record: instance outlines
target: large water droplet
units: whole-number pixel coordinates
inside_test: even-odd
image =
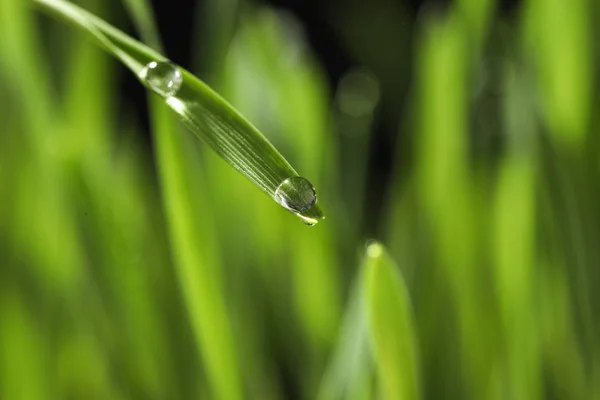
[[[150,88],[160,95],[167,97],[175,95],[180,88],[182,83],[182,74],[178,67],[174,64],[168,61],[154,61],[149,63],[148,63],[140,73],[140,78],[144,80]]]
[[[294,213],[299,214],[303,213],[311,209],[315,204],[317,200],[316,192],[312,184],[305,178],[298,176],[288,178],[280,184],[276,190],[274,197],[277,202],[285,208]]]

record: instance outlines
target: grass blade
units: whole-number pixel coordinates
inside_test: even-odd
[[[134,23],[144,42],[157,50],[162,51],[162,46],[158,31],[155,22],[154,12],[150,4],[144,0],[123,0],[128,10],[132,17]]]
[[[527,45],[533,56],[535,67],[539,69],[538,79],[542,112],[556,144],[574,150],[579,150],[584,146],[591,115],[590,101],[593,94],[593,33],[591,28],[593,23],[588,10],[590,1],[584,0],[576,0],[567,3],[558,1],[528,0],[525,4],[524,23]],[[555,29],[558,25],[562,29]]]
[[[234,342],[233,330],[225,300],[225,295],[221,289],[222,284],[219,261],[214,250],[218,247],[210,240],[216,235],[211,223],[207,223],[207,214],[200,212],[208,207],[197,207],[205,199],[197,174],[188,172],[196,170],[198,160],[189,149],[189,138],[180,135],[174,116],[170,114],[161,99],[153,96],[149,99],[152,112],[152,125],[156,143],[156,148],[165,207],[172,240],[172,244],[178,279],[182,289],[197,343],[201,351],[208,376],[215,397],[226,399],[243,399],[243,385],[238,369],[239,362]],[[157,48],[161,48],[158,32],[149,6],[145,0],[129,0],[127,6],[144,39]],[[197,247],[197,243],[209,243],[201,250]]]
[[[4,398],[30,400],[45,398],[50,391],[51,383],[47,375],[48,355],[43,342],[41,331],[20,296],[13,290],[8,291],[3,287],[0,296],[0,323],[3,327],[0,331],[0,374],[2,385],[0,385],[0,396]]]
[[[277,189],[285,179],[299,175],[286,160],[258,130],[221,97],[191,73],[180,68],[182,79],[181,88],[173,95],[166,98],[166,102],[179,116],[186,127],[207,144],[228,163],[269,196],[274,197]],[[143,84],[149,87],[142,77],[144,67],[151,62],[168,61],[165,57],[84,10],[70,3],[60,0],[33,0],[41,9],[65,20],[91,35],[112,54],[131,70]],[[294,213],[307,223],[314,224],[324,217],[320,205],[316,204],[306,211]]]
[[[329,365],[324,375],[318,396],[318,400],[330,400],[356,398],[352,395],[364,394],[368,389],[371,378],[371,365],[369,361],[369,354],[366,316],[363,298],[362,286],[355,284],[352,290],[338,341]]]
[[[198,211],[205,209],[200,194],[201,187],[197,177],[186,173],[196,160],[189,154],[190,138],[178,134],[172,127],[172,123],[163,104],[153,104],[155,113],[153,123],[157,141],[157,153],[166,211],[178,278],[185,300],[196,340],[200,348],[216,398],[231,399],[242,399],[242,386],[239,375],[236,370],[238,365],[232,329],[224,296],[221,290],[220,263],[213,249],[217,248],[206,214]]]
[[[513,156],[504,160],[501,166],[495,202],[494,215],[495,278],[503,323],[506,346],[506,360],[508,367],[508,383],[505,388],[513,399],[537,399],[542,397],[540,393],[540,381],[541,373],[539,363],[538,323],[535,311],[535,295],[533,282],[539,281],[534,266],[535,221],[534,203],[536,186],[535,169],[531,157]]]
[[[382,393],[384,399],[405,399],[415,400],[420,398],[419,380],[418,376],[417,343],[410,301],[407,291],[398,273],[397,268],[382,245],[378,243],[373,243],[368,248],[365,262],[363,287],[368,317],[368,327]]]

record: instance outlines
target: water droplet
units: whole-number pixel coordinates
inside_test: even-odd
[[[144,80],[149,87],[157,93],[165,97],[169,97],[175,95],[180,88],[182,83],[182,75],[180,70],[174,63],[167,61],[162,61],[158,62],[154,61],[147,64],[139,74],[140,78]]]
[[[311,183],[305,178],[298,176],[288,178],[280,184],[276,190],[274,197],[277,202],[285,208],[294,213],[301,214],[311,209],[315,204],[317,200],[317,197],[315,189]]]

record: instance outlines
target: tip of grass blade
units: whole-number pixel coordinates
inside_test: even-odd
[[[383,252],[383,247],[380,243],[375,241],[372,241],[366,244],[366,253],[368,258],[378,258],[382,256]]]
[[[383,245],[375,241],[371,241],[367,246],[364,267],[363,292],[367,313],[369,335],[377,368],[379,381],[382,390],[388,399],[420,399],[418,363],[418,348],[409,295],[396,265],[389,256]]]

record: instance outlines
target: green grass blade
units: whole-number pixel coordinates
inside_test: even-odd
[[[531,52],[532,58],[539,73],[536,77],[540,93],[541,111],[549,127],[557,146],[579,151],[584,146],[591,115],[590,101],[593,97],[594,68],[593,63],[593,24],[589,7],[590,2],[586,0],[576,0],[568,2],[536,0],[524,1],[524,25],[526,37],[527,50]]]
[[[418,354],[417,343],[410,300],[405,286],[398,272],[397,267],[391,259],[382,245],[378,243],[373,243],[368,248],[365,262],[363,288],[368,317],[368,327],[383,398],[388,400],[399,399],[416,400],[420,398],[420,393],[418,373]]]
[[[507,68],[505,75],[506,96],[504,100],[506,128],[508,134],[507,153],[498,165],[498,178],[490,211],[492,253],[494,261],[492,270],[496,288],[495,292],[499,307],[499,317],[504,329],[502,336],[505,347],[502,352],[506,370],[503,391],[512,399],[534,399],[545,398],[542,390],[543,370],[540,364],[540,348],[544,335],[540,329],[539,291],[544,270],[537,267],[546,259],[551,259],[544,250],[541,260],[537,259],[536,252],[539,232],[536,209],[536,202],[540,188],[536,145],[530,138],[535,137],[535,115],[531,110],[531,99],[527,91],[527,82],[521,73]]]
[[[155,25],[155,21],[154,12],[150,4],[144,0],[123,0],[132,17],[133,21],[143,40],[146,43],[157,50],[162,51],[162,46],[158,31]]]
[[[507,346],[505,351],[508,367],[508,382],[507,389],[511,399],[540,399],[540,381],[541,373],[539,363],[538,324],[534,304],[535,295],[533,282],[538,280],[534,265],[535,221],[534,203],[536,187],[534,166],[531,157],[513,156],[504,160],[501,166],[494,210],[494,216],[495,278],[503,323],[505,329],[504,336]]]
[[[28,261],[27,266],[50,290],[65,291],[75,282],[82,261],[81,254],[75,244],[76,234],[60,189],[61,175],[59,159],[63,156],[61,145],[62,135],[58,127],[59,119],[55,103],[49,96],[52,91],[45,65],[45,59],[40,55],[42,47],[35,32],[35,21],[23,2],[2,0],[0,4],[0,72],[4,92],[9,97],[6,104],[11,103],[14,108],[2,105],[11,112],[3,120],[6,126],[0,146],[7,146],[2,154],[5,180],[9,183],[1,185],[2,199],[1,207],[9,211],[3,223],[7,230],[15,251],[27,254]],[[55,234],[54,226],[62,226],[61,236]]]
[[[234,400],[242,398],[242,386],[237,369],[238,362],[234,344],[233,334],[223,293],[220,289],[221,285],[219,260],[213,250],[217,248],[208,219],[207,211],[201,214],[200,210],[206,210],[200,194],[202,189],[198,177],[186,173],[196,160],[190,156],[190,138],[179,134],[172,126],[172,122],[165,106],[156,101],[153,107],[153,125],[155,130],[157,143],[157,153],[166,211],[177,270],[177,274],[186,303],[196,339],[201,350],[215,397]]]
[[[286,179],[298,174],[286,160],[256,128],[215,92],[192,74],[180,68],[182,75],[182,85],[178,92],[166,99],[167,104],[177,113],[186,127],[206,143],[228,163],[268,195],[273,197],[279,185]],[[148,63],[155,61],[167,61],[165,57],[113,27],[100,19],[72,4],[61,0],[33,0],[41,9],[65,20],[91,35],[111,53],[136,74],[140,81],[147,86],[141,75],[144,68]],[[307,211],[295,214],[307,223],[314,224],[324,217],[321,207],[317,204]]]
[[[361,285],[354,285],[339,337],[332,358],[323,378],[318,396],[318,400],[331,400],[349,398],[354,398],[359,394],[363,394],[368,390],[371,377],[371,364],[369,360],[369,354],[366,316]]]
[[[7,399],[16,399],[31,400],[49,398],[52,385],[47,375],[48,355],[47,349],[44,344],[42,331],[27,308],[21,296],[13,290],[8,290],[3,286],[0,295],[0,323],[2,327],[0,331],[0,397]]]
[[[182,289],[197,343],[202,354],[208,377],[215,397],[226,399],[243,399],[243,385],[238,369],[239,362],[233,336],[233,330],[225,301],[225,294],[220,288],[222,284],[219,261],[214,250],[218,247],[210,240],[216,236],[211,224],[207,222],[206,207],[196,207],[204,201],[203,185],[196,173],[191,173],[198,164],[194,153],[189,151],[189,138],[180,135],[174,116],[170,114],[160,98],[152,97],[149,102],[152,113],[152,125],[155,138],[165,209],[171,234],[174,255],[178,279]],[[156,27],[148,4],[143,0],[127,1],[129,11],[138,27],[143,27],[151,32],[141,31],[142,37],[157,48],[161,48]],[[200,250],[198,243],[205,243],[204,249]]]
[[[210,0],[199,3],[195,17],[194,40],[192,44],[195,54],[194,58],[195,70],[207,82],[212,85],[219,83],[224,66],[224,62],[229,50],[230,44],[238,27],[238,18],[241,8],[240,6],[241,0]]]

